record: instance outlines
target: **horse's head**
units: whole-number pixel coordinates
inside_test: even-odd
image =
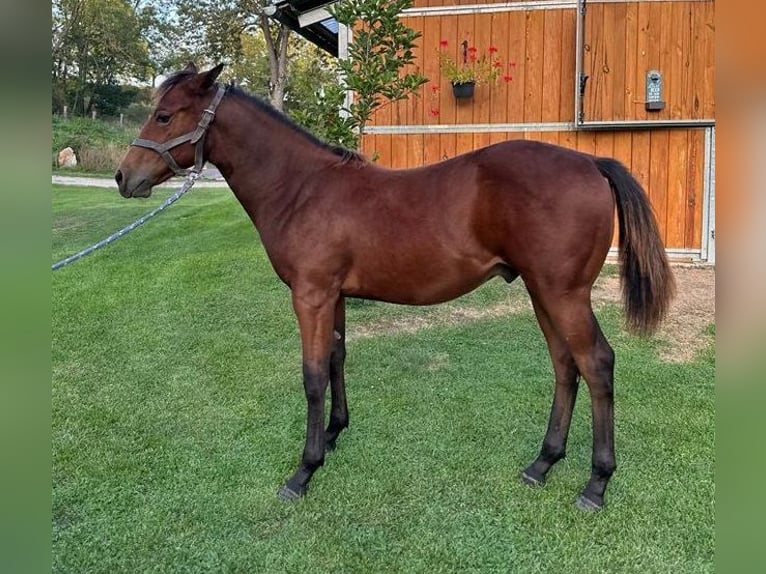
[[[142,127],[138,137],[131,145],[115,173],[115,179],[122,197],[149,197],[153,187],[175,175],[185,174],[192,165],[197,170],[202,169],[205,131],[223,94],[223,88],[217,88],[215,82],[223,67],[222,63],[206,72],[199,72],[194,64],[189,64],[186,69],[170,76],[158,89],[155,98],[156,104],[151,114]]]

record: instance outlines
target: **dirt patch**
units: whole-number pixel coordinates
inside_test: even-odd
[[[715,321],[715,268],[710,266],[673,266],[677,287],[677,295],[672,304],[668,316],[656,336],[669,342],[659,356],[667,362],[686,362],[692,360],[700,350],[711,343],[713,337],[705,329]],[[532,308],[527,297],[516,297],[508,301],[481,309],[475,308],[442,306],[431,308],[427,313],[382,320],[355,326],[349,334],[349,340],[370,338],[375,336],[413,333],[436,326],[456,325],[466,322],[510,315]],[[606,304],[620,304],[621,298],[618,276],[603,276],[595,284],[592,296],[594,307]]]

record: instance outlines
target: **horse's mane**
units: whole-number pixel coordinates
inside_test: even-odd
[[[298,124],[288,116],[258,97],[248,93],[232,83],[227,86],[227,93],[244,99],[254,104],[263,112],[288,127],[314,144],[328,151],[341,158],[341,163],[357,163],[366,164],[367,160],[360,154],[340,146],[329,144],[323,141]],[[172,88],[182,83],[189,78],[197,74],[193,70],[182,70],[167,77],[156,90],[154,96],[155,103]]]
[[[232,83],[228,87],[228,92],[238,97],[240,97],[254,104],[262,111],[271,117],[290,128],[316,145],[340,157],[343,163],[354,162],[367,163],[367,161],[362,155],[358,153],[340,146],[329,144],[316,136],[298,124],[288,116],[276,109],[268,103],[258,97],[248,93]]]

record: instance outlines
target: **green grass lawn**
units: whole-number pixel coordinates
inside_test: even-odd
[[[714,350],[707,347],[692,364],[664,364],[656,355],[663,341],[642,341],[623,333],[619,308],[606,306],[597,315],[616,352],[616,433],[618,468],[607,493],[607,507],[598,514],[582,514],[572,503],[589,475],[591,439],[588,393],[582,384],[569,443],[569,456],[552,471],[544,489],[527,488],[516,479],[540,448],[552,396],[552,372],[542,336],[530,311],[455,325],[437,322],[418,331],[353,339],[354,328],[407,315],[435,316],[433,310],[357,302],[349,305],[347,379],[351,424],[312,481],[308,497],[295,503],[279,503],[275,491],[297,464],[302,449],[305,418],[298,337],[287,290],[275,276],[249,220],[228,190],[195,189],[170,209],[116,243],[53,274],[53,565],[56,572],[350,572],[703,572],[714,571]],[[113,190],[53,187],[53,261],[107,235],[160,203],[172,190],[160,190],[149,200],[123,200]],[[508,286],[498,279],[450,305],[476,309],[525,296],[522,284]]]

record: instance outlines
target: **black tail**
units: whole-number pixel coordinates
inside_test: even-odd
[[[655,218],[645,191],[621,163],[611,158],[596,158],[595,163],[602,175],[609,180],[616,199],[619,227],[620,272],[627,327],[630,332],[642,335],[652,334],[665,316],[675,292],[675,282],[668,262]]]

